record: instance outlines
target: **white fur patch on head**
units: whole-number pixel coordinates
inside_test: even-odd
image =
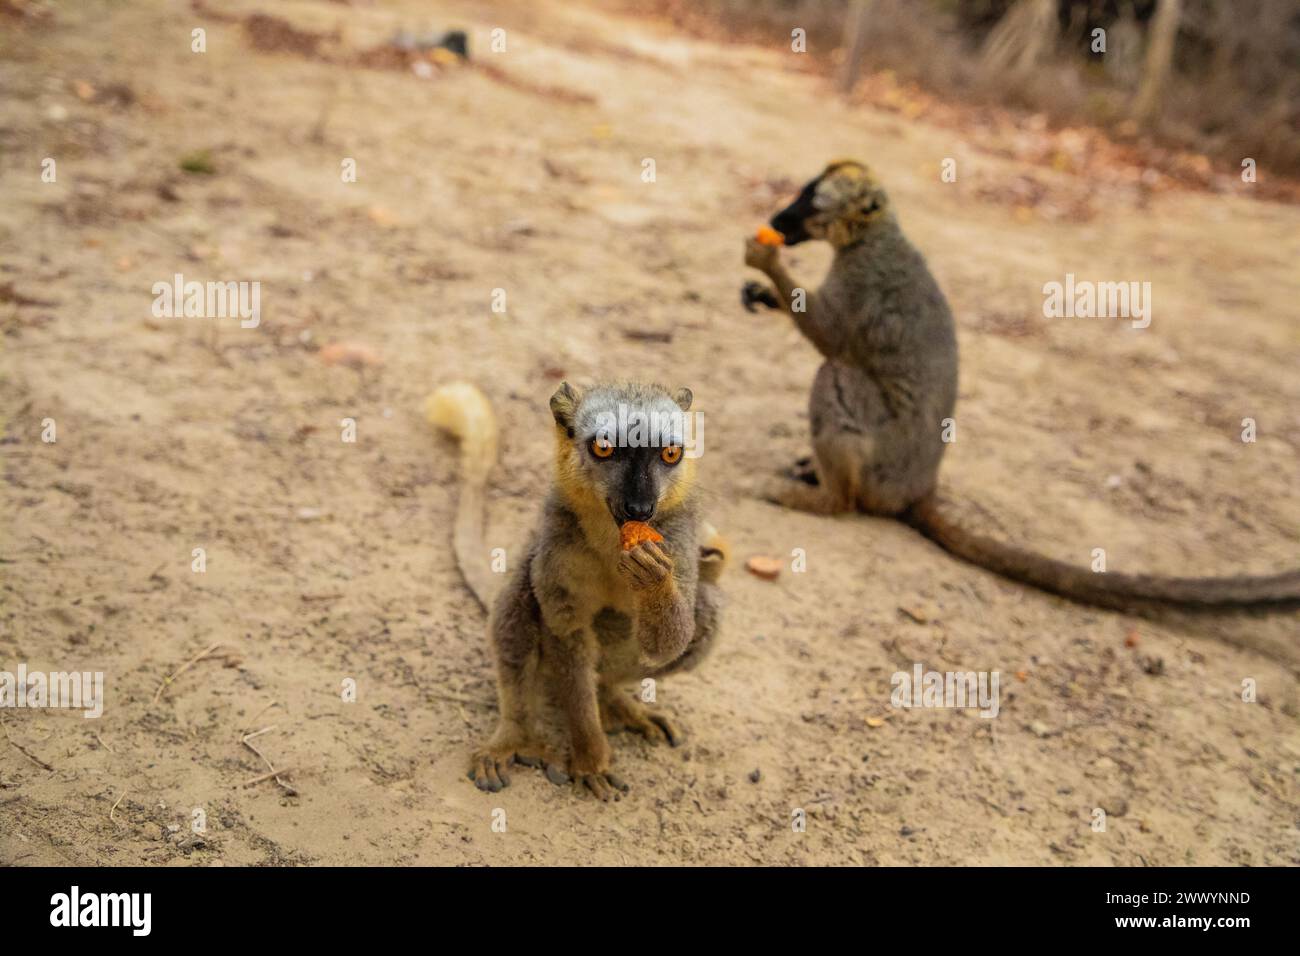
[[[878,183],[865,166],[857,163],[843,163],[830,166],[818,185],[814,199],[814,206],[820,210],[833,210],[852,205],[880,190]]]
[[[672,443],[681,444],[684,439],[684,412],[676,396],[661,386],[636,383],[595,386],[585,392],[575,418],[575,434],[581,440],[587,440],[599,433],[604,433],[617,444],[641,444],[640,436],[648,436],[648,443],[656,445]]]

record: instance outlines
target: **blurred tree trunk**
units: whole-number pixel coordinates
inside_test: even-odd
[[[1007,12],[990,32],[984,44],[981,56],[983,70],[990,75],[1008,72],[1023,73],[1035,66],[1053,47],[1058,27],[1056,0],[1019,0]]]
[[[1135,18],[1132,5],[1128,3],[1108,30],[1103,62],[1106,73],[1121,87],[1127,90],[1133,90],[1141,80],[1143,54],[1142,31]]]
[[[1133,118],[1146,125],[1154,118],[1161,104],[1163,92],[1172,68],[1174,48],[1181,16],[1181,0],[1160,0],[1153,20],[1141,85],[1134,102]]]
[[[841,67],[839,82],[839,88],[842,93],[850,93],[858,79],[866,49],[866,40],[869,29],[869,22],[876,0],[854,0],[845,16],[843,45],[847,53]]]

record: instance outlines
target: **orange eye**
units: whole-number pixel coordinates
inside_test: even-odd
[[[677,464],[681,460],[682,454],[682,450],[681,446],[673,445],[663,447],[661,454],[661,458],[666,464],[673,465]]]
[[[614,446],[608,439],[602,436],[598,436],[592,440],[590,447],[592,452],[597,458],[604,459],[610,458],[614,453]]]

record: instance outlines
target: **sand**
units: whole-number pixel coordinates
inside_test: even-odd
[[[740,309],[742,239],[831,157],[858,156],[876,167],[954,307],[963,357],[957,432],[941,480],[970,521],[1059,558],[1084,563],[1102,546],[1110,569],[1189,574],[1280,571],[1297,563],[1300,209],[1227,194],[1111,191],[971,148],[959,132],[841,103],[787,51],[728,45],[582,5],[402,2],[378,6],[286,1],[274,9],[300,29],[339,34],[302,48],[255,50],[239,19],[252,4],[72,4],[43,26],[8,19],[0,36],[0,245],[4,506],[0,559],[0,668],[103,671],[107,698],[99,720],[68,710],[0,710],[0,864],[1300,864],[1295,613],[1141,617],[1071,605],[957,562],[896,521],[789,514],[759,499],[761,487],[807,448],[806,393],[819,359],[781,315]],[[467,378],[486,390],[500,419],[503,453],[489,490],[489,541],[508,555],[523,543],[551,462],[547,399],[558,383],[632,374],[694,389],[708,431],[701,466],[712,521],[730,537],[739,560],[725,579],[731,602],[717,652],[696,672],[662,680],[657,698],[689,734],[677,750],[616,735],[614,766],[633,788],[623,802],[605,805],[521,767],[504,793],[482,794],[464,777],[469,753],[496,719],[483,619],[450,557],[457,453],[423,421],[422,400],[437,383]],[[1043,284],[1066,277],[1153,282],[1153,323],[1042,318]],[[890,707],[891,676],[920,662],[929,670],[1000,672],[1000,713]],[[427,75],[353,62],[395,31],[464,26],[477,65]],[[260,281],[260,323],[153,315],[154,283]],[[1053,217],[989,197],[1024,175],[1062,197],[1089,193],[1092,215]],[[789,559],[799,548],[807,569],[762,581],[739,566],[753,554]],[[818,282],[829,256],[810,244],[786,254],[796,275]],[[324,364],[321,347],[355,342],[381,363]],[[181,172],[180,161],[203,150],[212,174]],[[957,159],[957,182],[939,180],[943,158]],[[1241,442],[1242,418],[1257,421],[1258,441]],[[57,181],[40,181],[44,157],[57,160]],[[194,28],[206,29],[206,53],[190,52]],[[506,29],[506,52],[489,52],[496,27]]]

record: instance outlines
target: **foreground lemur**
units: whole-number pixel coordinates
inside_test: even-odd
[[[775,289],[750,281],[742,288],[742,303],[752,312],[756,303],[788,311],[802,333],[826,359],[816,375],[809,402],[815,470],[798,473],[772,499],[792,508],[826,514],[852,510],[903,518],[954,555],[1008,577],[1079,601],[1110,606],[1144,599],[1197,606],[1300,601],[1300,571],[1260,577],[1184,578],[1092,572],[969,532],[945,514],[934,492],[943,449],[944,420],[952,416],[957,394],[957,348],[951,312],[923,257],[902,233],[884,190],[862,163],[835,162],[805,186],[794,202],[771,219],[771,227],[783,235],[785,246],[821,238],[836,250],[830,272],[815,293],[791,278],[780,261],[778,248],[751,237],[746,246],[745,263],[767,274]]]
[[[691,390],[669,391],[657,385],[609,385],[580,390],[564,382],[549,400],[555,424],[555,475],[536,528],[490,608],[488,630],[497,668],[500,721],[493,735],[472,757],[469,776],[481,790],[497,791],[509,784],[509,763],[542,766],[553,783],[577,781],[603,800],[618,800],[628,787],[611,772],[607,731],[627,729],[676,746],[682,735],[669,719],[626,694],[626,683],[694,667],[708,650],[717,633],[721,593],[716,583],[725,561],[724,544],[702,520],[694,478],[697,460],[684,452]],[[471,386],[461,384],[443,387],[430,399],[429,418],[461,438],[464,468],[454,544],[462,572],[483,605],[489,605],[487,557],[482,545],[482,487],[496,455],[496,425],[484,396]],[[545,742],[540,710],[548,698],[559,707],[568,739],[567,755],[555,751]],[[652,523],[662,541],[645,540],[624,552],[619,529],[629,521]]]

